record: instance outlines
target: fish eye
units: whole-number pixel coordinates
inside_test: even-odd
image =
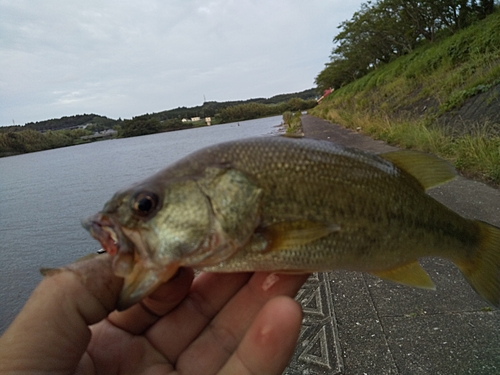
[[[133,197],[132,207],[135,213],[141,216],[146,216],[152,212],[157,206],[158,202],[158,197],[156,194],[149,192],[142,192]]]

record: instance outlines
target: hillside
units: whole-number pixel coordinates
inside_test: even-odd
[[[315,115],[367,133],[401,147],[418,149],[435,153],[452,161],[462,173],[496,184],[500,184],[500,10],[443,40],[425,44],[411,52],[375,69],[366,75],[336,90],[311,112]]]

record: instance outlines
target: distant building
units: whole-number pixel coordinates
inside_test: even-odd
[[[331,88],[329,88],[325,90],[324,90],[323,94],[317,101],[317,103],[319,103],[326,97],[334,91],[334,89],[330,87]]]
[[[191,120],[192,122],[199,121],[200,121],[200,117],[192,117]]]
[[[79,138],[84,139],[89,139],[106,138],[110,138],[114,137],[117,133],[118,132],[112,129],[108,129],[100,132],[96,132],[92,135],[82,136]]]
[[[211,124],[211,117],[205,117],[205,121],[207,126],[210,126]]]

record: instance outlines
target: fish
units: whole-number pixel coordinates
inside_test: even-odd
[[[264,271],[280,273],[306,273],[341,269],[371,273],[383,279],[415,287],[434,289],[435,285],[417,260],[424,257],[435,256],[451,260],[481,297],[494,306],[500,305],[500,228],[484,222],[464,218],[426,194],[427,189],[447,182],[456,177],[456,172],[450,164],[434,155],[410,150],[396,151],[377,155],[326,141],[278,136],[268,136],[226,142],[199,150],[145,179],[119,191],[106,203],[101,211],[83,221],[83,225],[113,259],[112,266],[115,275],[125,278],[119,301],[119,309],[125,309],[149,294],[160,284],[170,279],[181,266],[209,272],[233,272]]]

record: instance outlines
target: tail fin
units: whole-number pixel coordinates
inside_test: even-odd
[[[477,221],[481,234],[481,240],[475,256],[470,261],[464,262],[456,262],[456,264],[462,272],[468,281],[480,296],[496,307],[500,307],[500,229],[484,222]]]

